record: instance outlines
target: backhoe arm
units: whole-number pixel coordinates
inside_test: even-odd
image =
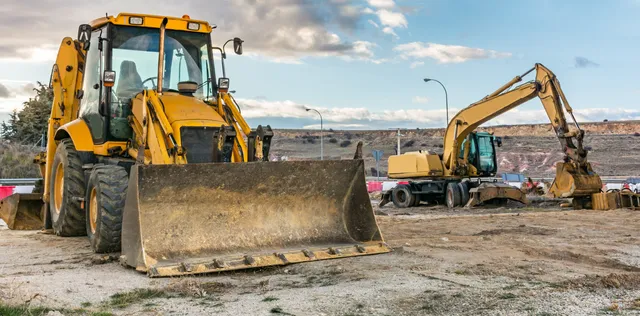
[[[457,156],[460,151],[460,146],[465,138],[480,125],[538,96],[540,99],[563,149],[565,156],[565,162],[571,161],[578,167],[587,168],[586,153],[582,145],[584,132],[581,130],[572,113],[572,109],[567,101],[558,81],[554,74],[541,64],[537,64],[523,75],[516,77],[493,93],[457,113],[449,123],[445,133],[443,161],[445,169],[445,175],[456,175],[459,161]],[[521,81],[523,77],[534,70],[536,71],[536,80],[519,86],[512,90],[504,93],[511,86]],[[577,130],[571,132],[565,119],[564,110],[571,115]],[[578,143],[574,145],[573,139]]]

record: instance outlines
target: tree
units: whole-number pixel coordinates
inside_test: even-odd
[[[0,135],[3,139],[24,144],[36,144],[46,132],[52,104],[53,100],[53,92],[51,88],[38,81],[37,85],[34,89],[36,96],[23,103],[23,108],[19,111],[14,111],[10,116],[9,121],[0,123]]]

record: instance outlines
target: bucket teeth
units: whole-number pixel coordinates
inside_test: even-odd
[[[248,255],[245,255],[244,257],[244,261],[247,265],[251,265],[255,264],[255,260],[252,256]]]
[[[311,259],[315,259],[315,257],[314,253],[310,251],[307,249],[303,249],[302,251],[307,258]]]

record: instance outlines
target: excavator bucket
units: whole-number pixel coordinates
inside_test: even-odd
[[[585,197],[589,197],[594,193],[599,193],[602,188],[602,182],[600,177],[591,170],[585,171],[579,168],[575,168],[573,164],[569,163],[558,162],[556,165],[556,176],[549,192],[557,198]]]
[[[364,164],[362,160],[338,160],[340,161],[259,162],[226,164],[138,165],[132,167],[123,219],[122,248],[124,262],[151,277],[185,275],[270,266],[337,258],[385,253],[391,250],[384,242],[376,222],[365,185]]]
[[[520,202],[524,204],[528,204],[526,194],[516,187],[503,183],[483,183],[478,186],[469,190],[470,198],[465,207],[474,207],[489,201],[496,200],[504,201],[507,200],[511,200]]]
[[[0,217],[7,225],[9,229],[16,230],[37,230],[44,227],[44,223],[41,216],[41,212],[43,204],[42,199],[42,194],[19,194],[17,193],[0,200]]]

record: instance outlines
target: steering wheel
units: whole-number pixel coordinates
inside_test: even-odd
[[[153,86],[151,87],[155,87],[157,86],[155,82],[156,79],[157,81],[157,77],[150,77],[146,79],[142,82],[143,87],[144,86],[146,85],[144,85],[147,81],[151,81],[151,82]]]

